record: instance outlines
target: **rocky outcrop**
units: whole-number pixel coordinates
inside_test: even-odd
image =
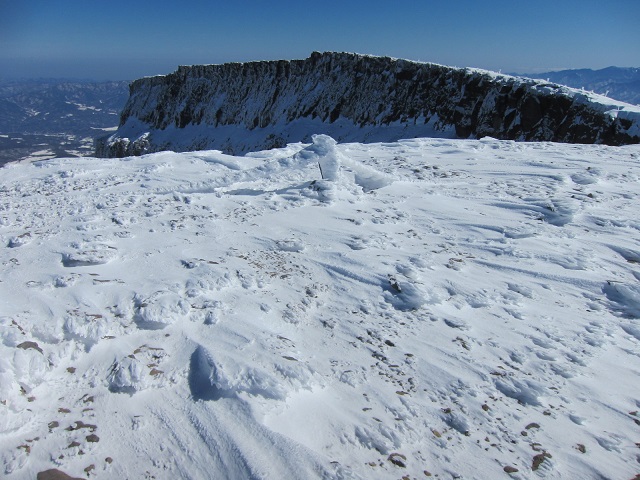
[[[620,145],[640,142],[640,109],[608,98],[542,81],[508,76],[475,69],[461,69],[397,59],[342,53],[314,53],[307,59],[180,67],[173,74],[139,79],[130,85],[130,97],[122,113],[120,126],[114,135],[97,140],[96,155],[106,157],[132,155],[169,149],[178,151],[217,149],[236,154],[254,150],[278,147],[290,142],[308,141],[313,133],[329,134],[339,141],[391,141],[403,138],[426,136],[473,138],[488,136],[503,139]]]

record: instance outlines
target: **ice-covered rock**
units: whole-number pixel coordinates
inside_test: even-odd
[[[322,178],[331,181],[337,181],[341,163],[340,156],[335,147],[337,143],[334,139],[327,135],[313,135],[312,136],[312,144],[297,154],[304,159],[317,161],[320,169]]]

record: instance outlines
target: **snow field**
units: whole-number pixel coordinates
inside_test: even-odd
[[[87,478],[362,478],[631,478],[638,473],[640,314],[640,217],[637,210],[639,148],[470,140],[416,139],[385,144],[337,144],[329,137],[317,135],[312,143],[234,157],[215,151],[160,153],[123,159],[61,159],[4,167],[0,189],[0,340],[0,467],[7,478],[31,478],[50,467]]]

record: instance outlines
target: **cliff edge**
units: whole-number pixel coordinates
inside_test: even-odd
[[[130,97],[121,115],[120,125],[115,134],[96,140],[96,156],[120,157],[164,150],[185,151],[215,149],[234,154],[283,146],[290,142],[309,141],[311,134],[324,132],[339,141],[370,142],[416,137],[478,138],[488,136],[502,139],[619,145],[640,143],[640,108],[591,93],[543,81],[509,76],[477,69],[462,69],[398,59],[346,53],[313,53],[307,59],[192,66],[181,66],[173,74],[139,79],[130,84]]]

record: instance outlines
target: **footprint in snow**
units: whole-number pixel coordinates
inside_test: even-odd
[[[443,318],[444,323],[451,328],[462,330],[469,330],[470,328],[469,323],[464,320],[460,318],[448,317],[444,319]]]
[[[33,238],[32,237],[31,233],[27,232],[18,236],[12,237],[9,241],[7,245],[10,248],[15,248],[20,247],[27,244],[31,242]]]
[[[498,390],[505,395],[518,401],[526,405],[539,406],[542,404],[540,398],[541,396],[545,395],[545,388],[537,382],[528,379],[520,380],[509,377],[501,377],[495,380],[495,385]]]
[[[162,379],[164,374],[161,364],[167,355],[163,348],[142,345],[133,351],[133,353],[114,362],[111,366],[107,375],[107,379],[110,391],[116,393],[127,393],[131,395],[138,391],[144,390],[155,383],[156,387],[163,385]]]
[[[190,313],[191,307],[189,303],[181,296],[175,293],[166,291],[160,291],[146,298],[140,298],[136,299],[136,303],[134,321],[139,328],[146,330],[154,330],[161,329],[185,317]]]
[[[60,275],[56,276],[53,280],[53,286],[56,288],[63,288],[72,286],[76,284],[81,277],[79,274],[72,273],[68,275]]]
[[[348,241],[347,244],[352,250],[363,250],[369,247],[369,243],[370,243],[369,239],[360,237],[355,237]]]
[[[77,309],[66,312],[62,329],[65,339],[70,340],[74,340],[83,345],[87,352],[103,338],[107,336],[111,336],[117,332],[119,324],[101,314],[88,313]]]
[[[275,242],[277,247],[280,251],[293,252],[302,252],[305,248],[305,243],[298,239],[287,239],[283,240],[278,240]]]
[[[629,335],[636,338],[639,342],[640,340],[640,326],[637,325],[632,323],[627,323],[629,324],[622,324],[620,325],[623,330]]]
[[[509,228],[504,230],[504,237],[511,239],[521,239],[533,237],[538,234],[538,229],[535,228],[529,225],[525,224],[514,228]]]
[[[271,371],[258,363],[253,366],[242,365],[230,360],[226,362],[218,360],[209,350],[198,344],[190,359],[188,379],[189,387],[194,400],[216,401],[226,397],[234,397],[239,393],[244,393],[269,399],[285,400],[287,396],[287,380],[295,376],[285,369],[305,369],[301,362],[292,362],[283,358],[283,362],[288,362],[288,367],[280,366],[280,371]],[[307,376],[311,376],[307,370]]]
[[[622,443],[622,439],[617,435],[610,433],[608,437],[602,437],[596,436],[596,440],[601,447],[608,451],[614,451],[620,453],[622,452],[621,447]]]
[[[571,175],[571,180],[575,183],[581,185],[587,185],[597,183],[601,174],[598,170],[594,169],[589,169],[584,172],[575,173]]]
[[[640,252],[632,249],[621,247],[614,245],[609,245],[609,249],[610,248],[621,256],[625,260],[629,263],[636,264],[640,264]]]
[[[628,284],[611,281],[607,281],[602,288],[603,293],[610,302],[610,308],[615,312],[629,318],[640,318],[640,285]]]
[[[396,310],[403,311],[417,310],[427,303],[431,305],[440,303],[442,300],[436,292],[426,292],[412,283],[404,281],[398,281],[391,277],[389,281],[389,285],[383,293],[385,300],[393,306]]]
[[[105,264],[117,257],[117,248],[103,244],[86,244],[84,245],[80,245],[73,251],[62,254],[62,263],[64,267],[79,267],[100,265]]]

